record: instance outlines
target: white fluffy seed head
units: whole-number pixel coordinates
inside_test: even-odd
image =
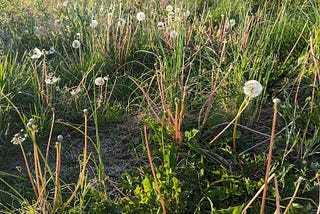
[[[93,27],[93,29],[97,27],[98,25],[98,23],[96,19],[92,19],[91,24],[90,25],[92,29]]]
[[[105,83],[105,82],[104,78],[100,77],[97,77],[95,80],[95,85],[100,86],[104,85]]]
[[[76,49],[80,48],[81,44],[79,40],[75,39],[72,43],[72,47]]]
[[[244,92],[249,98],[250,99],[252,99],[262,94],[263,88],[259,81],[254,80],[250,80],[246,82],[245,83],[245,84],[243,88]]]
[[[136,17],[138,20],[139,21],[144,21],[145,19],[145,13],[143,12],[138,12],[136,16]]]
[[[173,6],[171,5],[167,5],[166,7],[166,11],[171,12],[173,11]]]

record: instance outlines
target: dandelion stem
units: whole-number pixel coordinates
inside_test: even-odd
[[[241,113],[246,106],[248,102],[249,98],[249,96],[246,96],[241,105],[240,106],[239,111],[238,109],[237,115],[235,119],[233,131],[233,153],[236,154],[236,135],[237,135],[236,131],[238,123],[239,118]]]
[[[297,181],[297,184],[294,192],[293,195],[290,200],[283,214],[286,214],[289,210],[289,209],[293,202],[296,196],[300,185],[303,180],[302,176],[301,178],[300,176]]]
[[[248,210],[251,205],[263,190],[266,184],[263,184],[256,194],[254,196],[248,203],[244,209],[242,210],[241,214],[245,214],[247,210]],[[271,180],[275,177],[275,173],[273,173],[269,178],[267,182],[267,183],[271,182]]]
[[[19,143],[23,156],[27,171],[30,182],[32,186],[34,192],[36,196],[37,197],[38,197],[38,193],[34,184],[34,183],[30,169],[30,166],[26,156],[25,151],[23,147],[22,143]]]
[[[160,201],[161,206],[163,211],[163,214],[166,214],[166,211],[164,199],[162,195],[161,194],[160,188],[157,179],[153,164],[151,154],[149,147],[148,140],[147,132],[147,128],[148,127],[144,126],[144,131],[145,141],[148,157],[150,166],[154,180],[155,184],[158,194]]]
[[[272,128],[270,140],[270,144],[268,157],[266,171],[265,179],[265,183],[262,200],[260,212],[260,214],[264,214],[264,210],[266,198],[268,185],[268,181],[271,164],[272,156],[272,152],[275,136],[275,131],[277,118],[278,104],[276,101],[274,104],[274,110]]]
[[[61,142],[57,142],[56,149],[56,169],[55,184],[54,197],[53,206],[53,210],[55,210],[59,198],[58,194],[60,189],[60,177],[61,159]]]
[[[234,119],[231,121],[230,122],[224,129],[209,142],[209,144],[211,144],[217,140],[232,124],[233,123],[234,123],[244,110],[245,110],[249,103],[249,101],[247,101],[244,106],[241,110],[242,111],[238,111],[238,112]]]

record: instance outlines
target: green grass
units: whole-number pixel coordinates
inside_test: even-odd
[[[319,70],[320,24],[319,4],[317,0],[253,1],[211,1],[198,0],[188,1],[94,1],[90,0],[62,1],[16,1],[0,0],[0,205],[0,210],[9,213],[190,213],[242,213],[251,199],[255,199],[246,213],[259,213],[262,195],[254,196],[264,183],[273,114],[273,98],[281,98],[275,133],[270,175],[275,172],[278,183],[278,192],[273,179],[268,186],[265,213],[274,213],[278,202],[282,213],[315,213],[319,208],[319,159],[320,97],[319,90],[320,74]],[[244,83],[249,80],[257,80],[263,85],[263,92],[244,107],[246,96],[243,91]],[[27,135],[22,145],[12,145],[12,139],[22,128]],[[118,152],[116,145],[123,146],[122,154],[114,157],[106,151],[106,145]],[[128,156],[132,165],[123,167],[112,165],[112,159],[125,162]],[[119,173],[111,179],[108,173],[112,167],[119,167]],[[35,47],[44,53],[38,58],[32,57]],[[139,21],[135,14],[145,12],[145,20]],[[71,46],[75,39],[81,43],[79,49]],[[233,119],[238,127],[226,128]],[[99,22],[96,28],[91,27],[92,18]],[[96,84],[96,78],[103,78],[101,86]],[[166,7],[170,4],[174,10],[168,12]],[[53,76],[57,82],[47,83]],[[53,46],[55,53],[46,53]],[[64,136],[63,140],[57,140],[58,135]],[[145,124],[148,128],[147,132],[142,131]],[[107,143],[111,138],[115,142]]]

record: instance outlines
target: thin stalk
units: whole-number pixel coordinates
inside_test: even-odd
[[[276,198],[276,212],[274,213],[278,214],[281,214],[280,197],[278,185],[278,181],[275,175],[274,179],[275,191],[276,196],[275,194]]]
[[[241,110],[242,111],[238,111],[238,112],[234,119],[231,121],[230,122],[224,129],[209,142],[209,144],[211,144],[217,140],[230,126],[234,123],[244,110],[245,110],[249,103],[249,101],[248,99],[244,106]]]
[[[54,195],[53,206],[53,210],[55,210],[58,202],[59,197],[60,185],[60,178],[61,160],[61,142],[57,142],[56,147],[56,169],[55,184]]]
[[[46,154],[45,158],[47,162],[48,160],[48,159],[50,147],[52,135],[55,121],[55,111],[56,110],[52,109],[52,121],[50,130],[49,137],[46,150]]]
[[[23,156],[27,171],[30,182],[32,186],[34,192],[36,196],[37,197],[38,197],[38,193],[35,186],[32,176],[30,169],[30,166],[27,159],[24,148],[23,147],[22,143],[19,143]]]
[[[246,105],[248,102],[249,97],[247,95],[246,97],[243,101],[239,108],[238,113],[237,111],[237,115],[239,115],[239,116],[237,116],[234,123],[233,134],[233,153],[236,154],[236,133],[239,117],[241,113],[244,107],[245,109]]]
[[[83,158],[82,169],[80,172],[77,184],[72,194],[65,204],[65,206],[69,204],[73,199],[76,195],[77,192],[81,186],[85,177],[85,173],[87,162],[88,164],[87,151],[87,139],[88,141],[87,132],[87,128],[88,110],[86,109],[84,109],[84,127],[84,143]]]
[[[263,190],[266,184],[263,184],[256,194],[254,196],[248,203],[244,209],[242,210],[241,214],[245,214],[247,210],[248,210],[251,205],[256,199]],[[275,173],[273,173],[269,178],[267,182],[268,183],[270,183],[273,178],[275,177]]]
[[[286,214],[289,210],[289,209],[293,202],[296,196],[300,185],[303,180],[303,178],[301,177],[299,177],[297,183],[294,193],[289,202],[283,214]]]
[[[148,127],[144,126],[144,131],[145,141],[148,157],[150,166],[154,180],[155,184],[158,194],[158,195],[162,209],[164,214],[166,214],[166,210],[165,205],[164,198],[161,194],[160,188],[158,183],[155,171],[152,160],[151,153],[149,147],[147,132],[147,128]]]
[[[317,80],[317,75],[320,79],[320,73],[319,68],[318,61],[315,56],[313,46],[312,36],[310,36],[310,46],[311,52],[313,59],[315,67],[314,78],[312,86],[313,86],[312,89],[312,94],[310,108],[310,113],[312,113],[313,112],[314,102],[316,86]]]
[[[260,214],[264,214],[264,210],[267,193],[268,183],[269,176],[271,164],[272,156],[273,144],[274,146],[275,133],[277,117],[278,107],[279,102],[274,102],[274,110],[272,127],[270,140],[270,144],[268,158],[267,166],[266,168],[265,183],[262,200],[260,212]]]
[[[319,197],[318,195],[319,199],[318,199],[319,201],[318,204],[319,202],[317,212],[316,214],[320,214],[320,181],[319,176],[320,174],[316,173],[318,174],[316,175],[319,188]]]

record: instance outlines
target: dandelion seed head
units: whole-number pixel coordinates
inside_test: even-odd
[[[30,120],[29,118],[29,123],[34,124],[35,124],[35,121],[32,117]]]
[[[117,21],[117,26],[122,27],[125,25],[126,21],[125,19],[121,18],[120,17]]]
[[[160,29],[164,29],[165,27],[165,26],[164,22],[158,22],[157,24],[157,28]]]
[[[97,28],[98,24],[97,20],[96,19],[92,19],[91,24],[90,22],[90,27],[94,29],[95,28]]]
[[[102,78],[105,80],[106,81],[110,80],[109,79],[109,75],[106,76]]]
[[[235,19],[230,19],[229,21],[230,27],[234,27],[236,23]]]
[[[76,39],[72,42],[72,47],[75,49],[79,49],[81,45],[80,41]]]
[[[72,96],[76,96],[77,94],[81,92],[81,88],[80,87],[76,87],[76,88],[71,90],[70,93]]]
[[[190,11],[188,10],[187,10],[184,12],[184,16],[187,17],[191,16],[190,15]]]
[[[174,30],[171,30],[169,34],[171,38],[176,38],[178,36],[178,32]]]
[[[37,47],[33,49],[33,53],[31,57],[31,59],[38,59],[42,56],[43,52],[39,49]]]
[[[304,177],[300,176],[299,177],[297,182],[300,183],[305,180]]]
[[[174,16],[174,12],[172,11],[168,13],[169,18],[170,17],[173,17]]]
[[[254,80],[250,80],[246,82],[245,83],[245,84],[243,88],[244,92],[249,98],[250,99],[252,99],[262,94],[263,88],[259,81]]]
[[[105,81],[104,78],[100,77],[97,77],[94,82],[95,82],[95,85],[100,86],[104,85]]]
[[[136,14],[136,18],[139,20],[137,21],[144,21],[145,19],[145,13],[143,12],[139,12]]]
[[[171,12],[173,11],[173,6],[171,5],[167,5],[166,7],[166,11]]]
[[[50,48],[48,52],[48,54],[54,54],[56,51],[54,47],[53,46],[51,47]]]
[[[56,77],[52,74],[54,73],[50,73],[46,76],[45,81],[45,83],[48,85],[52,85],[58,82],[59,80],[60,82],[60,78],[58,77]]]
[[[25,134],[23,129],[22,128],[20,132],[15,134],[11,140],[11,144],[12,142],[15,146],[16,145],[23,143],[26,139],[28,135],[26,133]]]

